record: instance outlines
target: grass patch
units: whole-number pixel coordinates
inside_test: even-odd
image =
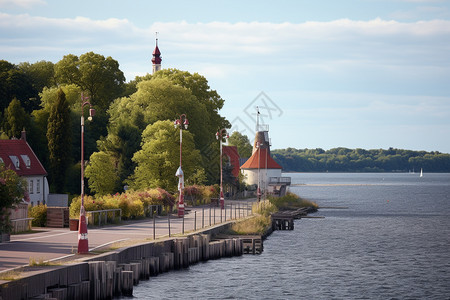
[[[257,202],[252,205],[252,212],[254,215],[253,217],[234,223],[229,231],[230,234],[245,235],[257,235],[264,234],[271,225],[271,213],[276,212],[277,208],[267,200],[263,201]]]
[[[233,224],[230,230],[229,234],[246,235],[257,235],[264,234],[267,229],[271,224],[270,216],[262,215],[258,215],[256,216]]]
[[[281,197],[269,197],[269,199],[270,203],[274,205],[278,210],[293,209],[304,207],[313,207],[317,209],[320,207],[315,203],[315,202],[301,198],[295,194],[291,193],[287,193],[285,196]]]
[[[0,280],[8,281],[12,281],[17,280],[22,278],[22,273],[18,271],[6,271],[8,272],[4,272],[0,273]]]
[[[53,262],[47,261],[49,260],[45,261],[44,260],[43,258],[36,258],[30,257],[29,260],[29,266],[33,267],[46,266],[56,265],[60,265],[60,263]]]

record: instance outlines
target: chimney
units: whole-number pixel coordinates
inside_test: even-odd
[[[21,138],[19,139],[26,141],[26,132],[24,127],[21,133]]]

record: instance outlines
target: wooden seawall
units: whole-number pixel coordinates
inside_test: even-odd
[[[244,251],[243,240],[236,237],[211,241],[211,235],[221,230],[230,224],[224,224],[199,234],[136,245],[88,258],[81,262],[68,265],[37,267],[30,267],[23,273],[26,277],[12,281],[6,282],[0,285],[0,300],[31,299],[91,299],[95,300],[110,299],[120,296],[132,296],[133,286],[138,284],[140,280],[147,280],[151,277],[170,270],[186,268],[195,263],[212,259],[242,255]]]

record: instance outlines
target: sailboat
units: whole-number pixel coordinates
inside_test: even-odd
[[[423,177],[423,171],[421,167],[420,176],[421,177]]]

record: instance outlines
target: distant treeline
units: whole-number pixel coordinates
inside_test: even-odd
[[[450,172],[450,154],[446,154],[438,152],[415,151],[390,148],[386,150],[382,149],[369,150],[359,149],[350,149],[341,147],[331,149],[326,151],[320,148],[312,149],[295,149],[293,148],[281,149],[271,151],[274,159],[283,167],[283,171],[287,172],[291,171],[298,172],[402,172],[419,172],[422,167],[425,172]]]

